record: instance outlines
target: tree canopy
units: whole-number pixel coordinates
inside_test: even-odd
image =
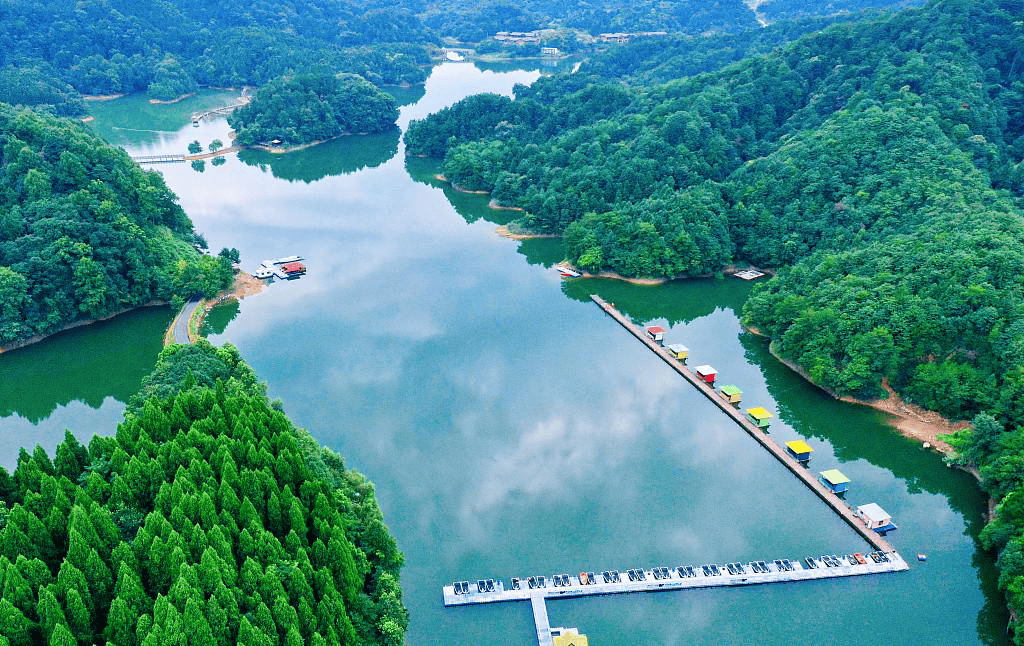
[[[231,346],[216,348],[204,341],[194,346],[171,346],[165,350],[113,436],[94,436],[86,448],[69,432],[52,457],[43,450],[22,451],[13,475],[0,467],[0,636],[10,645],[102,643],[125,646],[173,643],[262,645],[271,644],[402,644],[407,618],[397,580],[403,558],[384,525],[370,483],[272,407],[256,377]]]
[[[301,74],[273,80],[258,91],[252,102],[229,115],[228,121],[236,133],[236,141],[242,145],[266,144],[276,139],[287,145],[302,144],[330,139],[343,134],[362,133],[379,133],[395,128],[398,112],[395,100],[361,77],[351,74]]]
[[[211,296],[230,284],[234,274],[230,263],[200,253],[196,247],[202,242],[159,173],[143,171],[124,151],[109,146],[80,124],[0,104],[0,344],[48,333],[80,318],[97,318],[156,300],[169,300],[176,296],[187,297],[199,291]]]

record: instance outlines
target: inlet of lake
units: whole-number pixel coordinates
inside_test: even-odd
[[[738,315],[753,285],[735,278],[677,281],[659,286],[636,286],[609,280],[564,280],[550,267],[562,257],[559,240],[513,241],[494,232],[514,214],[488,209],[486,196],[460,194],[435,179],[437,162],[406,157],[397,132],[346,137],[288,155],[243,150],[197,168],[187,163],[156,165],[213,251],[236,246],[248,271],[267,259],[296,254],[304,256],[309,274],[213,312],[206,325],[211,342],[235,344],[291,418],[373,481],[387,523],[406,558],[401,582],[410,617],[408,644],[535,644],[529,603],[444,609],[440,587],[453,580],[706,563],[868,551],[859,537],[742,430],[589,300],[596,292],[635,320],[667,326],[669,340],[691,347],[690,364],[709,363],[743,391],[744,402],[777,412],[771,433],[778,442],[804,437],[814,449],[811,469],[840,468],[852,481],[848,498],[854,504],[878,502],[900,526],[890,539],[912,565],[906,573],[809,582],[553,601],[547,604],[553,626],[577,626],[595,644],[938,644],[1005,643],[1006,610],[996,586],[993,557],[977,547],[987,502],[970,475],[946,467],[937,455],[896,434],[877,411],[832,400],[771,358],[764,341],[741,330]],[[51,453],[67,427],[81,438],[114,431],[127,399],[154,364],[171,310],[148,308],[0,355],[0,464],[13,469],[20,446],[42,445]],[[136,96],[90,105],[95,131],[135,155],[184,153],[189,142],[230,141],[224,117],[191,126],[191,112],[233,102],[233,93],[207,92],[178,104],[155,106]],[[515,83],[532,83],[542,71],[452,64],[435,67],[424,87],[393,90],[402,104],[400,127],[479,91],[511,94]]]

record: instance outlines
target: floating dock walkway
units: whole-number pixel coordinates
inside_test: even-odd
[[[646,335],[642,329],[638,327],[606,301],[596,295],[591,295],[592,300],[599,305],[602,309],[647,346],[693,386],[730,417],[814,492],[871,545],[878,551],[888,553],[896,551],[881,535],[867,527],[839,497],[824,486],[803,466],[787,452],[717,393],[712,386],[702,381],[680,361],[671,356],[667,350]]]
[[[668,568],[668,577],[656,578],[654,570],[643,570],[644,579],[631,581],[625,572],[616,572],[620,581],[583,584],[578,576],[560,575],[568,578],[569,585],[553,586],[553,577],[545,577],[545,587],[528,588],[527,578],[516,579],[521,583],[519,589],[508,589],[502,580],[494,582],[494,591],[479,592],[475,582],[469,584],[469,592],[456,594],[453,585],[443,586],[443,598],[445,607],[516,601],[531,601],[540,644],[542,628],[546,627],[550,636],[550,629],[546,609],[540,610],[536,601],[627,593],[650,592],[794,582],[849,577],[906,571],[910,567],[897,552],[884,553],[885,560],[877,562],[869,557],[863,565],[847,557],[830,557],[836,565],[829,565],[823,558],[810,558],[816,567],[805,565],[806,561],[790,560],[786,562],[790,569],[773,562],[764,562],[766,571],[754,572],[750,564],[742,564],[742,570],[731,574],[724,565],[715,565],[719,574],[706,575],[701,566],[690,566],[694,576],[681,576],[679,570],[687,573],[687,568]],[[603,573],[599,573],[596,578],[601,580]]]
[[[807,559],[803,562],[794,560],[760,561],[758,571],[754,571],[754,563],[734,564],[731,570],[726,566],[680,566],[674,569],[634,570],[628,572],[643,572],[642,577],[631,577],[614,571],[615,581],[607,581],[604,571],[595,578],[590,572],[585,583],[579,576],[562,575],[513,579],[515,589],[506,588],[502,580],[470,583],[464,592],[456,593],[454,584],[443,587],[443,600],[446,607],[530,600],[539,646],[552,646],[553,640],[546,604],[546,600],[627,593],[658,592],[819,580],[907,571],[910,567],[897,552],[882,553],[876,552],[862,564],[851,555],[843,557],[829,556]],[[563,582],[556,587],[553,582],[560,576]],[[714,568],[709,573],[704,568]]]

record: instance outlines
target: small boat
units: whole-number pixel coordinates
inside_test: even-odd
[[[562,277],[571,278],[579,277],[583,274],[571,268],[564,266],[560,265],[555,267],[560,273]]]
[[[922,562],[927,561],[927,555],[923,553],[918,553],[917,555],[917,559]]]

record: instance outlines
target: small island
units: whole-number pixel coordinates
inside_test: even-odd
[[[230,115],[228,120],[235,133],[235,144],[246,146],[274,145],[289,148],[325,141],[342,135],[378,133],[394,128],[398,117],[398,109],[394,99],[358,75],[348,74],[309,73],[278,78],[269,82],[257,92],[252,102]]]

